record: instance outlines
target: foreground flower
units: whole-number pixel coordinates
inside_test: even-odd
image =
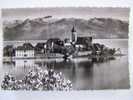
[[[53,90],[62,91],[67,90],[65,91],[72,90],[72,84],[70,80],[65,80],[65,79],[62,74],[61,72],[56,72],[52,69],[48,70],[49,69],[42,70],[41,68],[37,68],[33,70],[32,70],[21,80],[16,80],[15,77],[14,77],[10,75],[6,75],[4,76],[4,80],[2,81],[1,88],[5,90],[47,90],[45,91],[49,90]]]

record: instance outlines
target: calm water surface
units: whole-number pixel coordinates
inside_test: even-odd
[[[98,89],[126,89],[130,87],[129,84],[129,79],[128,60],[128,40],[126,39],[120,40],[122,39],[114,39],[109,40],[109,39],[102,40],[98,39],[100,40],[94,40],[94,42],[102,43],[109,47],[120,48],[121,48],[122,53],[126,54],[126,56],[118,57],[114,57],[116,58],[106,61],[101,59],[99,60],[94,60],[86,58],[77,58],[72,60],[66,61],[65,61],[62,59],[48,59],[50,60],[44,59],[39,59],[19,60],[15,60],[14,62],[8,63],[4,63],[2,67],[0,68],[1,74],[2,75],[4,75],[4,73],[10,73],[16,76],[17,79],[22,79],[26,73],[32,69],[37,66],[44,68],[47,66],[49,67],[47,68],[52,68],[59,72],[61,72],[63,73],[65,78],[71,80],[73,85],[73,89],[75,90],[79,90]]]

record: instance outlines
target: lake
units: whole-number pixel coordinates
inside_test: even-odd
[[[0,75],[4,75],[5,73],[9,73],[15,75],[17,79],[22,79],[26,73],[32,69],[37,66],[44,68],[47,66],[48,68],[52,68],[56,71],[58,72],[62,72],[65,78],[70,80],[72,82],[74,91],[75,90],[92,90],[111,89],[126,89],[130,88],[129,75],[128,56],[128,39],[96,39],[92,42],[95,43],[100,43],[104,44],[108,47],[115,48],[120,48],[122,53],[126,55],[124,56],[119,57],[117,56],[110,60],[96,59],[91,60],[88,58],[78,58],[71,60],[65,61],[61,58],[57,59],[35,59],[21,60],[23,59],[16,60],[13,62],[8,63],[4,63],[2,67],[0,67]],[[4,45],[7,44],[9,43],[4,43]],[[1,80],[2,78],[2,77],[0,78]]]

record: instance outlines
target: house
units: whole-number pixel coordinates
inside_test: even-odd
[[[64,39],[64,46],[66,47],[70,47],[72,44],[70,40],[71,39],[66,39],[68,38]]]
[[[89,37],[77,37],[77,42],[76,40],[75,46],[80,50],[86,50],[84,51],[89,50],[90,50],[92,45],[92,37],[91,36]]]
[[[64,45],[63,41],[58,38],[51,38],[49,39],[48,39],[46,44],[47,46],[46,45],[47,49],[47,52],[55,53],[59,53],[61,51],[61,47],[65,46]]]
[[[18,46],[15,50],[15,57],[18,58],[33,58],[35,54],[34,47],[29,43],[25,43],[21,46]]]
[[[41,43],[37,43],[35,47],[35,53],[36,55],[40,54],[44,54],[45,52],[46,47],[46,43],[40,42]]]

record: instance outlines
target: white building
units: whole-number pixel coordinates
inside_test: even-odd
[[[15,51],[15,57],[18,58],[33,58],[35,55],[34,47],[29,43],[25,43],[21,46],[18,46]]]

